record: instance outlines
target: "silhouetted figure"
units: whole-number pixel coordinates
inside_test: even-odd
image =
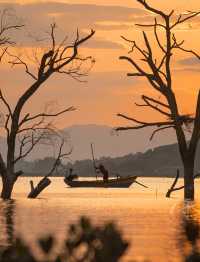
[[[77,174],[73,174],[73,168],[70,168],[69,170],[69,174],[66,175],[64,180],[71,181],[78,178],[78,175]]]
[[[101,164],[97,167],[96,168],[97,172],[101,173],[103,176],[103,181],[106,182],[108,181],[109,175],[108,170]]]
[[[121,177],[117,172],[116,177],[118,179],[122,178]]]

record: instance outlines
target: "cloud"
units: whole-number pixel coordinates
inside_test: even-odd
[[[126,93],[129,89],[137,85],[139,80],[135,78],[131,78],[126,76],[126,72],[122,71],[108,71],[104,72],[90,72],[89,76],[83,79],[87,81],[86,83],[81,83],[69,77],[61,75],[56,75],[44,83],[44,88],[42,85],[41,91],[39,95],[41,102],[42,105],[45,100],[52,100],[57,97],[60,99],[66,97],[70,104],[71,104],[70,100],[80,100],[84,105],[84,101],[92,99],[97,104],[102,103],[99,101],[99,97],[104,97],[112,100],[115,95],[119,96],[118,95],[118,91],[121,90]],[[14,104],[18,96],[28,88],[32,82],[31,78],[20,69],[18,68],[14,69],[2,68],[1,71],[1,77],[0,79],[3,87],[3,91],[9,99],[13,105]],[[46,90],[48,90],[48,99],[46,94]],[[84,99],[82,98],[84,93]]]
[[[132,22],[118,21],[119,22],[115,21],[105,21],[101,22],[96,22],[95,25],[95,29],[97,30],[108,31],[119,30],[117,31],[121,30],[120,31],[129,29],[133,26],[133,22],[131,21]]]
[[[180,66],[175,69],[176,72],[189,72],[198,73],[199,75],[200,69],[200,59],[197,59],[199,58],[192,56],[194,57],[190,57],[177,61],[177,64]]]
[[[96,89],[113,90],[120,87],[125,89],[126,87],[130,87],[136,84],[139,81],[135,78],[127,77],[127,72],[121,71],[109,71],[105,72],[99,72],[91,73],[88,78],[88,86],[92,87],[91,88],[95,87]]]
[[[0,9],[9,8],[16,10],[16,14],[21,18],[26,26],[23,30],[18,31],[17,33],[13,31],[11,38],[19,44],[19,46],[46,46],[49,41],[50,36],[46,32],[51,30],[49,26],[52,22],[56,22],[58,26],[56,32],[56,38],[59,43],[67,34],[69,43],[71,44],[72,39],[74,40],[77,28],[83,34],[91,28],[97,31],[94,37],[82,46],[94,49],[124,49],[123,45],[111,39],[111,40],[98,36],[98,31],[123,30],[121,31],[128,29],[132,24],[133,20],[140,17],[142,18],[146,15],[148,17],[146,11],[136,8],[132,8],[117,6],[108,6],[88,4],[73,4],[53,2],[25,4],[21,5],[11,1],[7,3],[0,3]]]
[[[191,67],[187,66],[185,67],[180,68],[176,68],[175,67],[174,72],[178,72],[182,73],[183,72],[187,72],[198,73],[199,75],[200,71],[200,68],[196,67],[189,66]]]
[[[26,4],[22,5],[18,4],[14,4],[10,3],[4,4],[0,3],[0,8],[10,7],[15,8],[18,14],[26,19],[30,21],[34,21],[38,25],[44,25],[53,19],[56,19],[68,28],[68,27],[79,26],[83,28],[93,26],[96,22],[107,21],[132,21],[135,16],[143,16],[147,13],[144,10],[136,8],[132,8],[116,6],[103,6],[88,4],[79,4],[49,3],[48,2],[44,3]]]
[[[199,59],[196,57],[190,57],[188,58],[179,60],[178,62],[180,65],[189,66],[193,66],[200,65],[200,59]]]
[[[107,49],[121,49],[125,48],[119,43],[105,40],[97,38],[98,39],[94,39],[94,38],[84,44],[84,47],[101,49],[99,48]]]

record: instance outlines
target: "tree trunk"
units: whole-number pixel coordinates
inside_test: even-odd
[[[13,188],[15,182],[12,178],[8,177],[4,177],[3,179],[2,177],[2,187],[1,198],[5,200],[7,200],[11,198],[11,196]]]
[[[177,173],[174,181],[172,185],[168,191],[167,190],[166,197],[169,198],[170,198],[172,192],[179,190],[184,188],[184,186],[182,186],[177,188],[175,187],[177,183],[180,176],[180,171],[181,170],[177,169]]]
[[[194,162],[195,161],[191,160],[184,163],[184,199],[187,200],[194,200]]]
[[[28,195],[28,198],[36,198],[45,188],[51,184],[51,180],[47,177],[44,177],[44,178],[40,180],[40,182],[36,185],[38,186],[34,187],[32,179],[30,182],[31,187],[31,191]]]

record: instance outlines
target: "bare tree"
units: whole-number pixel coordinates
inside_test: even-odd
[[[7,50],[9,45],[14,45],[15,43],[15,42],[11,37],[10,35],[13,31],[21,29],[24,26],[20,20],[16,15],[13,9],[2,9],[4,10],[0,11],[0,49],[1,47],[0,61],[0,63]]]
[[[65,138],[65,136],[59,132],[55,131],[57,130],[52,130],[43,141],[44,144],[50,146],[48,145],[53,146],[54,149],[58,148],[57,156],[56,157],[52,164],[52,166],[51,168],[39,182],[36,187],[31,179],[31,182],[30,180],[31,190],[29,194],[28,193],[28,198],[36,198],[49,184],[50,186],[51,180],[48,178],[50,177],[55,173],[53,172],[57,172],[57,168],[58,168],[63,165],[62,161],[66,158],[68,158],[72,151],[72,149],[66,151],[65,146],[68,142]]]
[[[164,121],[155,121],[149,122],[136,119],[123,114],[118,114],[118,116],[128,120],[137,125],[122,127],[118,127],[117,131],[126,130],[133,130],[148,127],[153,127],[154,129],[151,139],[160,131],[172,128],[176,133],[180,153],[184,169],[184,195],[185,199],[194,199],[194,168],[195,156],[200,134],[200,91],[197,99],[196,112],[194,116],[180,114],[175,93],[174,86],[172,80],[172,59],[176,50],[191,53],[200,59],[200,57],[195,51],[184,49],[184,41],[178,41],[175,32],[178,27],[185,22],[190,20],[200,14],[200,12],[194,12],[188,11],[187,13],[176,16],[174,9],[170,13],[166,13],[153,7],[144,0],[137,0],[144,8],[154,14],[155,18],[152,24],[137,24],[139,27],[151,29],[153,32],[157,46],[160,51],[158,56],[156,58],[155,50],[155,46],[153,46],[146,32],[143,31],[143,36],[145,48],[139,46],[136,42],[123,37],[124,40],[131,44],[131,48],[130,53],[137,52],[141,57],[141,62],[138,62],[137,59],[130,56],[121,56],[120,59],[126,61],[134,68],[135,72],[128,73],[127,75],[133,77],[141,77],[147,80],[151,88],[159,93],[161,99],[158,99],[145,95],[140,96],[143,102],[136,106],[149,108],[160,113],[163,117]],[[191,138],[187,141],[185,130],[190,125]]]
[[[25,105],[38,90],[53,74],[57,73],[64,74],[78,80],[87,75],[88,71],[82,69],[84,63],[89,61],[92,65],[94,61],[91,56],[84,57],[79,54],[79,49],[82,44],[90,39],[95,33],[93,30],[85,36],[81,37],[77,29],[75,39],[68,45],[66,36],[60,43],[57,43],[55,33],[56,25],[52,23],[50,33],[50,47],[44,52],[40,58],[36,57],[38,65],[35,73],[29,69],[29,63],[20,56],[6,51],[6,53],[10,58],[9,62],[13,66],[20,66],[24,67],[26,73],[33,79],[33,83],[27,89],[19,98],[13,110],[12,109],[2,92],[0,92],[0,100],[6,108],[7,112],[4,125],[7,135],[7,158],[5,162],[1,154],[0,155],[0,169],[3,185],[1,196],[4,199],[9,199],[12,193],[13,187],[18,177],[22,173],[19,171],[15,173],[15,164],[21,159],[27,156],[33,149],[46,135],[46,131],[51,129],[51,122],[46,123],[45,119],[52,117],[56,117],[66,112],[73,111],[73,107],[66,108],[56,113],[42,112],[33,116],[28,113],[22,116],[22,111]],[[17,156],[16,147],[16,139],[20,136],[21,145]]]

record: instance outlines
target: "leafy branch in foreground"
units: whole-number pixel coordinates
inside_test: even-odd
[[[45,258],[41,261],[47,262],[47,261],[56,262],[62,262],[66,261],[71,262],[103,262],[107,261],[112,262],[117,262],[124,254],[128,247],[128,242],[123,239],[120,232],[113,223],[108,223],[102,226],[96,226],[92,225],[89,219],[82,217],[78,223],[70,225],[67,236],[67,238],[61,252],[53,259],[47,259],[52,252],[55,244],[55,239],[51,236],[41,239],[38,242],[40,248]],[[29,247],[20,239],[16,239],[10,246],[4,249],[2,247],[0,250],[0,262],[37,262],[42,260],[38,260]]]

